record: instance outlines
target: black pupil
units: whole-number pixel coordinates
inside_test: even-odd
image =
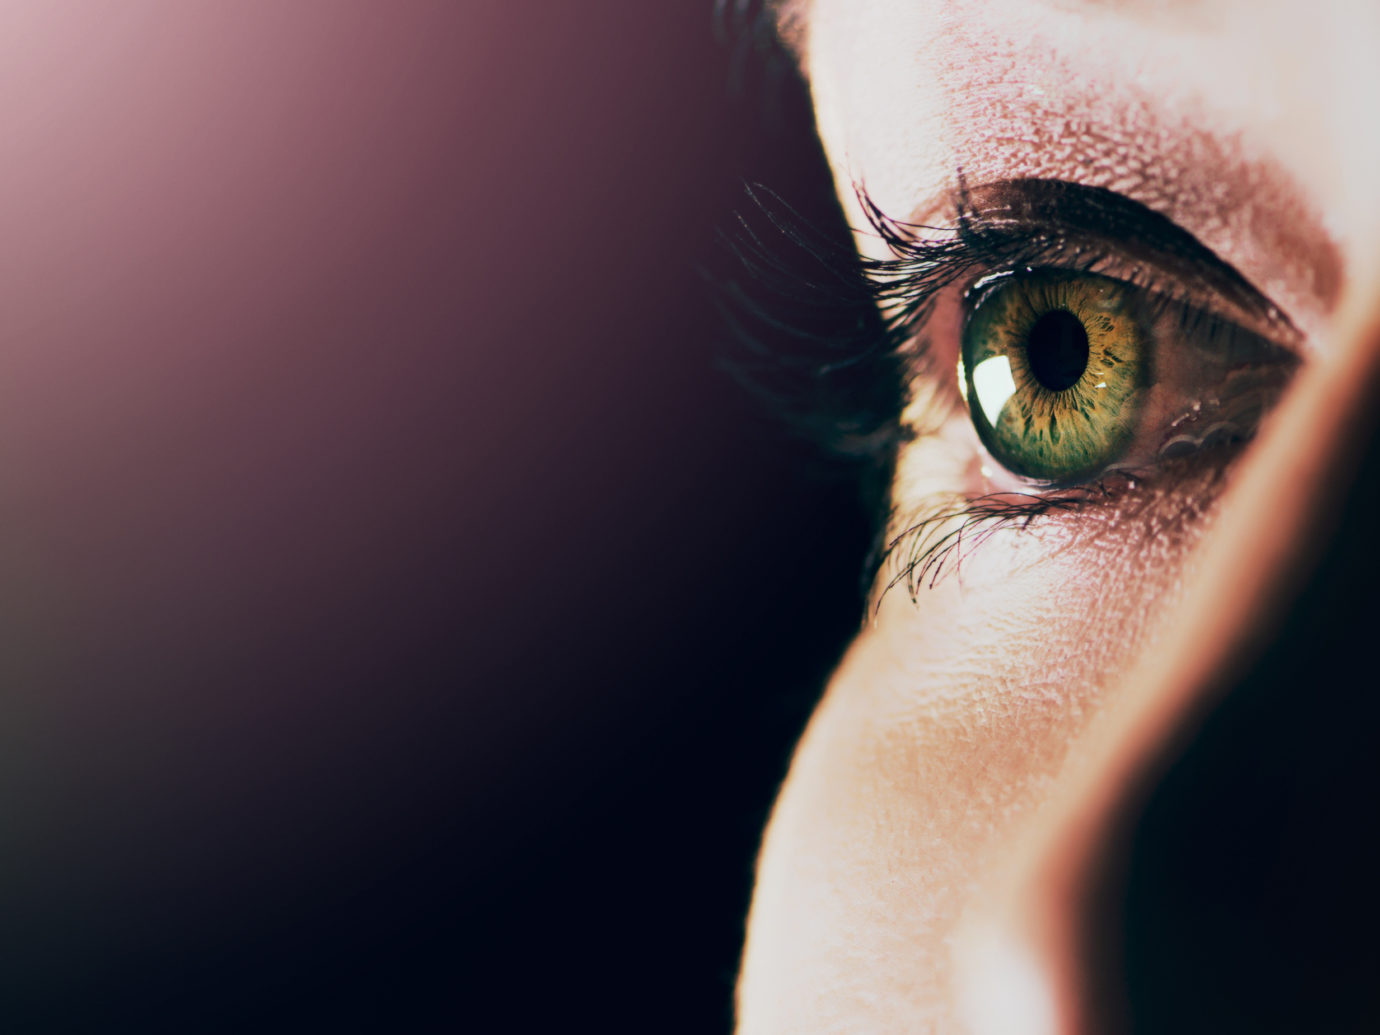
[[[1028,360],[1032,372],[1041,385],[1051,391],[1064,391],[1078,382],[1086,369],[1089,356],[1089,338],[1081,321],[1071,313],[1062,309],[1054,309],[1043,314],[1036,321],[1029,334],[1027,345]]]

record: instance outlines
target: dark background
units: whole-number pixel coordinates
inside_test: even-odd
[[[791,433],[729,371],[741,356],[715,308],[716,286],[738,274],[720,241],[749,181],[768,183],[814,220],[835,219],[798,84],[768,70],[771,55],[716,25],[711,0],[614,0],[576,4],[303,2],[294,5],[128,4],[16,15],[5,29],[4,297],[0,411],[7,523],[0,913],[0,1023],[11,1030],[726,1030],[757,839],[795,736],[859,616],[858,581],[870,530],[851,470]]]

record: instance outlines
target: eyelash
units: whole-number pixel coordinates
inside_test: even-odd
[[[899,355],[908,353],[913,377],[924,370],[930,347],[923,334],[937,299],[943,291],[995,272],[1044,267],[1083,273],[1108,272],[1146,292],[1152,320],[1172,308],[1181,313],[1181,331],[1207,337],[1234,329],[1232,322],[1191,304],[1173,280],[1161,279],[1139,264],[1126,269],[1117,254],[1056,232],[1040,232],[1015,224],[990,223],[974,208],[961,175],[955,196],[956,224],[948,230],[905,223],[886,216],[861,186],[854,188],[871,227],[892,252],[892,259],[862,259],[862,272],[875,307],[881,312],[889,349]],[[927,514],[874,550],[868,574],[871,585],[887,561],[902,556],[896,571],[876,596],[873,613],[888,592],[903,584],[913,601],[923,587],[932,587],[947,570],[957,568],[965,552],[1005,529],[1023,529],[1047,514],[1120,500],[1138,481],[1124,471],[1108,471],[1092,482],[1036,495],[1005,492],[973,497],[956,495],[932,506]]]
[[[1145,292],[1150,305],[1177,308],[1184,332],[1205,337],[1238,327],[1187,295],[1184,278],[1160,274],[1153,262],[1132,261],[1114,244],[1137,229],[1114,217],[1099,227],[1067,229],[978,208],[960,172],[952,203],[956,218],[949,229],[912,224],[888,217],[859,185],[854,188],[869,223],[891,254],[885,260],[859,256],[845,227],[820,229],[764,186],[748,187],[751,209],[739,215],[737,233],[722,235],[737,270],[748,277],[718,276],[720,310],[747,350],[746,360],[729,363],[731,371],[810,437],[827,442],[836,454],[863,461],[880,514],[900,444],[910,435],[899,420],[910,384],[918,374],[947,375],[935,362],[925,331],[936,302],[948,290],[973,284],[987,274],[1037,267],[1113,276]],[[1007,492],[971,497],[959,494],[934,501],[928,512],[889,540],[880,532],[862,575],[865,593],[889,561],[902,560],[875,600],[903,583],[912,597],[955,568],[969,548],[1006,528],[1024,528],[1041,516],[1126,499],[1137,479],[1115,470],[1087,484],[1029,495]],[[1254,294],[1244,282],[1221,292],[1230,301]],[[1199,258],[1194,252],[1169,249],[1168,258]],[[963,406],[952,391],[950,405]]]
[[[862,259],[862,271],[873,305],[883,314],[889,348],[898,352],[912,347],[916,360],[924,360],[921,332],[939,294],[956,283],[973,281],[986,274],[1022,269],[1047,268],[1080,273],[1105,273],[1147,292],[1151,319],[1172,308],[1210,323],[1192,330],[1210,334],[1230,326],[1229,322],[1191,304],[1174,281],[1158,277],[1141,264],[1117,269],[1120,257],[1112,250],[1056,232],[991,221],[973,207],[967,187],[961,179],[954,200],[957,214],[954,227],[946,229],[905,223],[884,214],[861,186],[855,188],[871,227],[895,256],[889,259]],[[922,232],[947,236],[921,237]]]

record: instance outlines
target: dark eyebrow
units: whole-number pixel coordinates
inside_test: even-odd
[[[1015,232],[1055,239],[1105,242],[1130,261],[1169,270],[1198,283],[1215,294],[1219,300],[1254,321],[1296,340],[1300,334],[1292,321],[1232,265],[1168,217],[1127,196],[1110,189],[1054,179],[1018,178],[991,182],[970,188],[960,183],[961,211],[965,210],[990,230]]]

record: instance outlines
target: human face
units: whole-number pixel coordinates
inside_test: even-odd
[[[1371,107],[1380,90],[1380,8],[1367,4],[1266,5],[1228,0],[1168,4],[1027,0],[951,2],[817,0],[799,11],[799,48],[821,136],[860,253],[882,261],[894,257],[870,225],[858,186],[883,214],[912,225],[950,226],[960,194],[1027,215],[1044,211],[1035,179],[1106,189],[1173,223],[1237,272],[1264,306],[1254,315],[1145,239],[1123,239],[1099,271],[1189,299],[1285,350],[1297,362],[1250,445],[1140,463],[1095,500],[1089,495],[975,536],[935,567],[907,571],[915,526],[942,498],[1050,492],[1011,475],[978,440],[966,407],[952,402],[975,275],[946,286],[917,329],[902,444],[892,485],[889,533],[900,544],[879,576],[867,622],[832,679],[795,756],[764,840],[738,993],[743,1033],[831,1031],[1091,1032],[1075,917],[1081,883],[1102,864],[1118,820],[1171,745],[1211,704],[1222,673],[1241,667],[1310,569],[1367,423],[1380,355],[1380,141]],[[1157,339],[1159,372],[1171,370],[1189,346],[1169,335]],[[1183,374],[1182,401],[1203,402],[1212,387]]]

